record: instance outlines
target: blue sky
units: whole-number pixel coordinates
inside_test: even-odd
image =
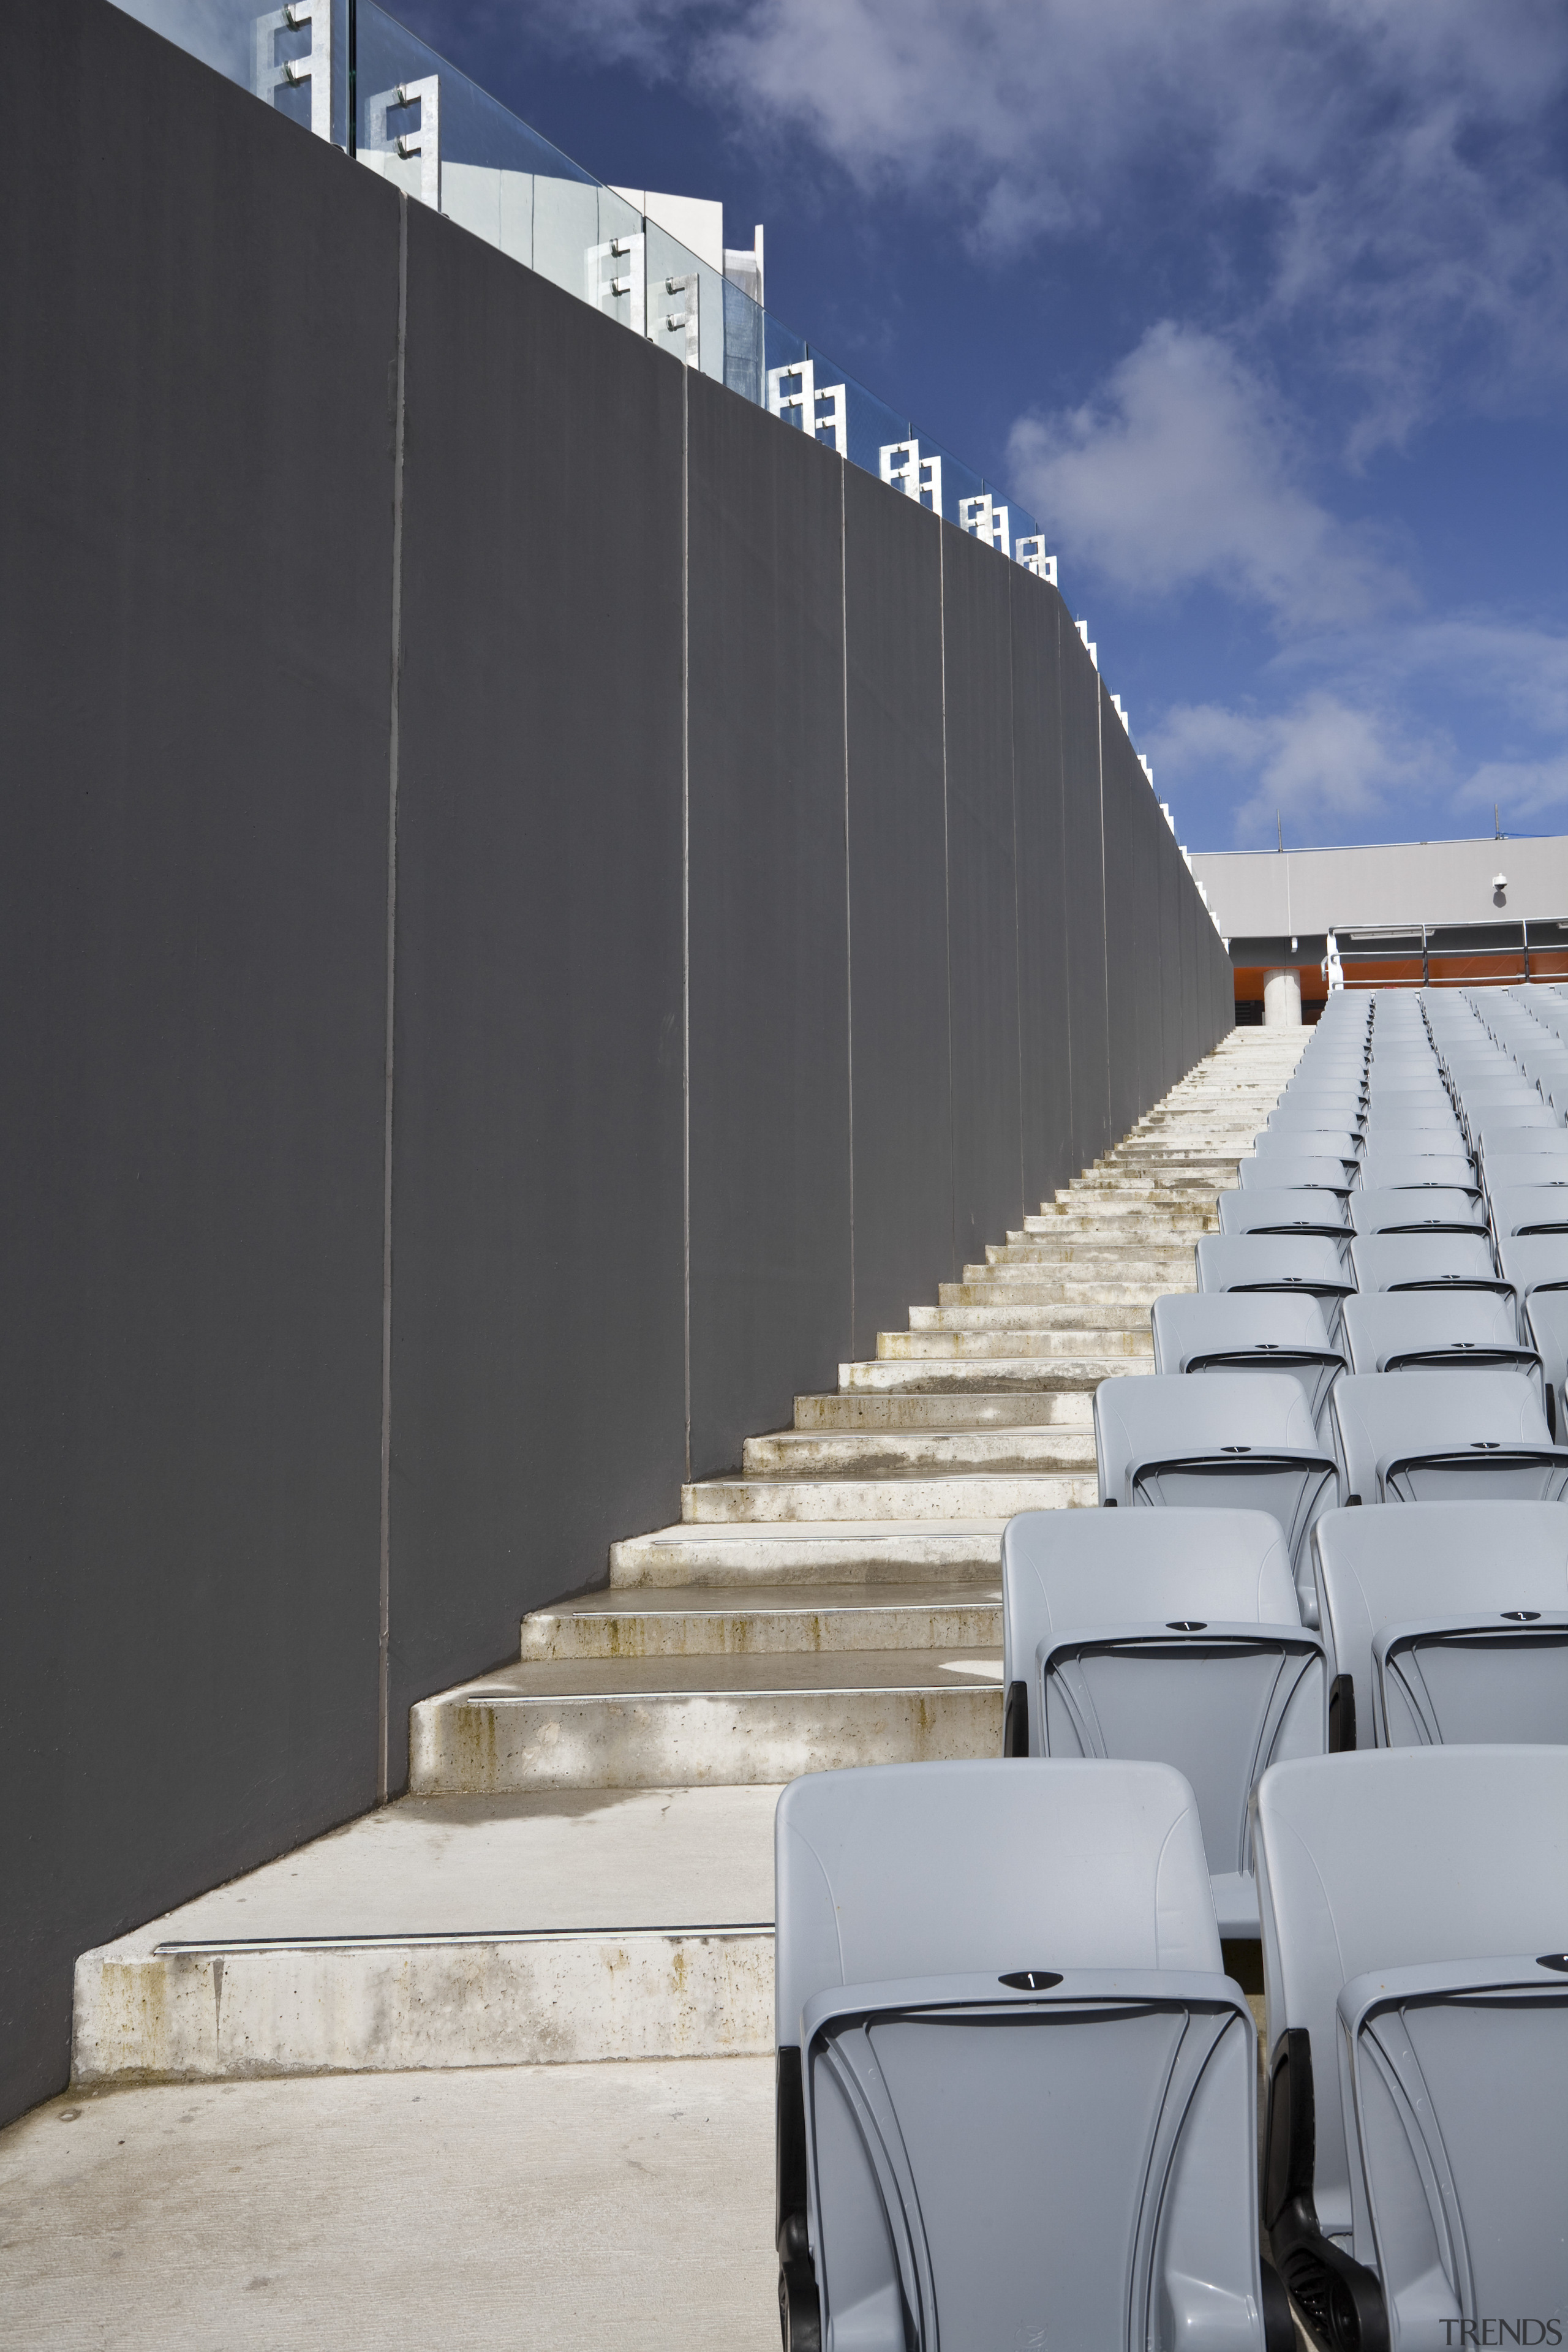
[[[1273,845],[1278,810],[1287,845],[1490,834],[1495,802],[1506,833],[1568,832],[1568,13],[1554,0],[402,0],[393,12],[604,180],[723,198],[731,243],[767,224],[768,307],[1041,517],[1072,612],[1084,616],[1190,848]]]

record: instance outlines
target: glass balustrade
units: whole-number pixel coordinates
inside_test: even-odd
[[[1057,577],[1038,520],[760,305],[750,289],[761,276],[750,257],[698,253],[568,157],[371,0],[296,0],[258,12],[254,0],[117,0],[117,5],[308,131],[352,152],[364,166],[682,362],[700,370],[1043,577]]]

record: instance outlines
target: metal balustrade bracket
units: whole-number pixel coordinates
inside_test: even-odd
[[[684,362],[689,367],[700,368],[700,277],[694,271],[683,276],[668,276],[664,282],[665,295],[682,297],[683,307],[667,311],[658,320],[655,339],[685,331]]]
[[[253,92],[270,106],[279,89],[310,86],[310,131],[331,142],[332,129],[332,0],[288,0],[289,4],[258,16],[253,24]],[[310,33],[310,50],[304,56],[279,60],[275,54],[278,36],[302,30],[308,26]]]
[[[584,258],[586,299],[591,305],[643,336],[647,331],[646,270],[645,267],[646,239],[643,235],[616,237],[587,248]],[[616,261],[629,261],[631,266],[623,273],[615,269]],[[626,312],[618,311],[614,304],[630,298]]]
[[[1010,511],[1006,506],[996,507],[990,492],[960,499],[959,504],[959,525],[965,532],[978,538],[1009,558],[1012,554]]]
[[[1058,559],[1047,553],[1043,532],[1020,535],[1014,545],[1015,559],[1025,568],[1054,586],[1058,584]]]
[[[879,451],[881,480],[939,514],[942,512],[942,460],[940,454],[923,458],[917,437],[883,446]]]
[[[795,423],[815,440],[829,439],[838,457],[847,458],[847,385],[817,386],[815,376],[815,362],[806,359],[794,364],[772,368],[767,373],[767,404],[771,414],[786,422]]]
[[[429,76],[402,83],[375,95],[367,101],[365,153],[394,154],[404,160],[418,158],[421,168],[418,199],[435,212],[441,210],[441,180],[439,76]],[[387,128],[388,112],[416,105],[420,107],[418,128],[393,134]],[[324,8],[329,0],[320,0]]]

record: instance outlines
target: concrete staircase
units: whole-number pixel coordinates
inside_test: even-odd
[[[1113,1151],[879,1342],[876,1360],[841,1366],[837,1394],[797,1398],[794,1429],[747,1440],[740,1473],[687,1487],[679,1524],[615,1546],[608,1590],[527,1618],[517,1664],[426,1701],[413,1712],[410,1797],[81,1959],[76,1987],[76,2075],[82,2082],[766,2053],[772,2046],[772,1812],[779,1784],[803,1771],[880,1761],[994,1755],[1001,1740],[999,1541],[1013,1512],[1095,1504],[1091,1395],[1102,1377],[1152,1369],[1151,1301],[1194,1284],[1193,1249],[1310,1033],[1237,1031],[1174,1088]]]

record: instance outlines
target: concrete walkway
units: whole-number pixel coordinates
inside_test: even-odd
[[[770,2352],[778,2343],[772,2214],[773,2066],[756,2058],[628,2065],[573,2065],[101,2090],[50,2102],[0,2136],[0,2342],[25,2352],[548,2352],[635,2344],[640,2352]]]
[[[879,1340],[875,1360],[841,1366],[837,1393],[797,1399],[794,1429],[749,1440],[739,1473],[687,1489],[680,1523],[615,1547],[609,1590],[526,1620],[517,1663],[415,1709],[411,1797],[82,1958],[76,1979],[77,2120],[48,2107],[0,2141],[6,2264],[19,2260],[45,2342],[220,2344],[384,2341],[368,2307],[383,2277],[452,2343],[451,2311],[481,2310],[487,2340],[590,2345],[631,2321],[639,2344],[774,2341],[772,2233],[772,1811],[781,1781],[833,1765],[997,1753],[1001,1738],[999,1540],[1014,1510],[1093,1504],[1092,1391],[1107,1374],[1152,1370],[1151,1302],[1194,1283],[1193,1249],[1311,1033],[1236,1031],[1107,1157]],[[167,2272],[179,2326],[153,2328],[149,2263]],[[276,2273],[290,2334],[247,2318]],[[147,2153],[152,2185],[121,2188],[120,2138]],[[136,2281],[119,2336],[111,2262]],[[126,2213],[120,2256],[92,2215]],[[176,2074],[200,2088],[118,2088]],[[252,2166],[258,2201],[234,2204]]]

